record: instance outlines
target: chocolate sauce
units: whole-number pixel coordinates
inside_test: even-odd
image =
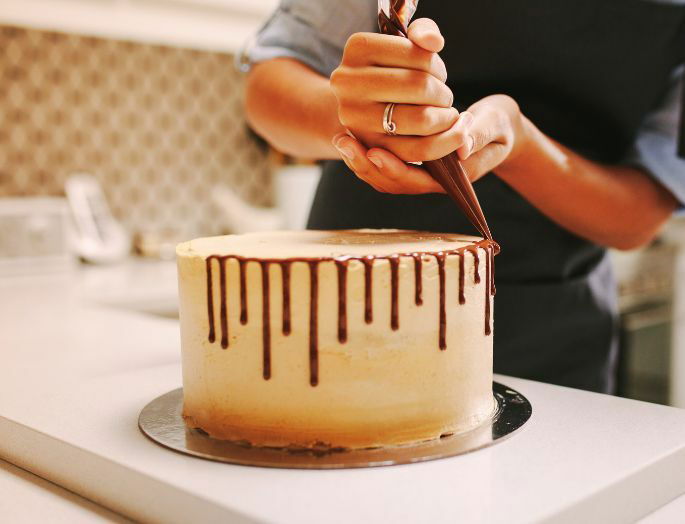
[[[310,385],[314,386],[318,385],[318,272],[319,260],[308,260],[310,275],[310,307],[309,330],[309,349],[310,371]]]
[[[439,346],[440,350],[444,350],[447,348],[446,341],[446,329],[447,325],[446,318],[446,306],[445,279],[446,281],[445,272],[445,252],[440,252],[434,255],[438,264],[439,280]]]
[[[338,274],[338,341],[344,344],[347,340],[347,278],[348,260],[335,260]]]
[[[226,286],[226,259],[219,260],[220,270],[220,319],[222,336],[221,337],[221,346],[224,350],[228,348],[228,328],[227,309]]]
[[[240,298],[241,304],[240,317],[240,321],[243,326],[248,322],[247,306],[246,283],[246,266],[247,260],[239,259],[238,261],[239,265],[240,279]]]
[[[263,359],[263,378],[267,381],[271,376],[271,339],[270,316],[270,294],[269,261],[260,261],[262,280],[262,317]]]
[[[423,164],[429,173],[443,188],[450,197],[459,207],[484,238],[492,241],[493,238],[472,185],[456,153],[451,154],[439,160],[423,162]]]
[[[487,336],[491,335],[492,330],[491,325],[491,297],[493,293],[492,277],[491,275],[493,263],[493,251],[492,246],[488,245],[486,248],[486,268],[485,291],[485,335]]]
[[[209,324],[209,332],[208,339],[210,343],[214,343],[216,339],[214,321],[213,289],[211,265],[213,257],[208,257],[206,260],[206,271],[207,281],[206,285],[207,289],[207,300]]]
[[[338,281],[338,341],[343,344],[348,340],[347,283],[349,264],[354,261],[363,264],[365,285],[364,314],[365,322],[370,323],[373,319],[373,269],[376,260],[388,260],[390,271],[390,325],[393,330],[400,330],[399,307],[399,271],[401,259],[411,257],[414,261],[415,285],[415,305],[422,305],[422,265],[426,256],[433,256],[438,264],[439,287],[439,311],[438,344],[440,350],[447,350],[446,285],[446,262],[448,256],[459,256],[459,304],[465,304],[465,255],[470,252],[474,257],[474,284],[479,284],[481,280],[479,273],[479,248],[485,251],[486,276],[484,284],[485,299],[485,335],[491,335],[491,298],[494,293],[494,257],[498,245],[490,240],[484,240],[452,250],[433,253],[403,253],[384,256],[292,258],[286,259],[266,259],[250,258],[233,255],[211,255],[206,259],[207,307],[209,328],[208,339],[211,344],[216,341],[213,274],[212,261],[216,260],[219,267],[219,275],[221,347],[225,349],[229,346],[227,263],[233,258],[239,266],[240,296],[240,323],[247,323],[247,292],[246,271],[248,263],[253,262],[260,264],[262,291],[262,333],[263,377],[268,380],[272,374],[271,349],[270,265],[277,264],[281,267],[282,283],[282,331],[285,336],[291,333],[291,269],[293,263],[308,263],[310,278],[309,355],[311,386],[317,386],[319,379],[318,337],[318,272],[320,262],[332,262],[336,265]]]
[[[393,255],[387,259],[390,265],[391,279],[391,330],[399,330],[399,299],[398,295],[399,279],[399,264],[400,260],[398,255]]]
[[[463,305],[466,302],[465,297],[465,252],[461,252],[459,255],[459,304]]]
[[[418,307],[423,304],[422,291],[422,253],[412,253],[411,255],[414,260],[415,286],[415,303]]]
[[[376,257],[366,257],[361,259],[362,263],[364,264],[365,278],[365,309],[364,318],[366,323],[369,324],[373,321],[372,297],[373,277],[373,264]]]
[[[290,271],[291,263],[288,261],[284,261],[279,264],[281,268],[282,278],[282,297],[283,303],[282,326],[282,331],[283,335],[290,335],[291,331],[291,309],[290,276]]]

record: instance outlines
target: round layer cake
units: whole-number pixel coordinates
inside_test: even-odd
[[[494,243],[471,236],[391,230],[350,230],[258,233],[196,239],[177,247],[179,276],[184,402],[183,414],[189,426],[202,429],[215,438],[245,441],[257,446],[358,448],[395,445],[426,440],[473,428],[491,416],[494,408],[492,389],[492,283]]]

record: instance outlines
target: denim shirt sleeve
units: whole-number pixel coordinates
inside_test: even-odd
[[[252,64],[278,57],[290,57],[298,60],[327,77],[339,65],[345,44],[350,35],[357,32],[377,32],[377,2],[373,0],[281,0],[280,5],[245,51],[248,62]]]
[[[674,74],[672,83],[668,93],[659,107],[649,115],[643,124],[639,132],[626,163],[644,169],[673,194],[680,204],[679,212],[685,211],[685,158],[679,155],[678,147],[679,133],[685,132],[681,127],[685,127],[685,107],[681,107],[684,99],[683,86],[683,79],[685,71],[685,66],[681,66]]]

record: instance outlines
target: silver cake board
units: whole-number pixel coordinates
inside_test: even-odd
[[[167,448],[184,454],[215,461],[248,466],[305,469],[335,469],[385,466],[414,463],[450,457],[474,451],[497,443],[512,435],[528,421],[532,413],[532,407],[528,400],[518,392],[502,384],[493,382],[493,391],[496,407],[492,417],[481,425],[469,431],[409,445],[351,450],[339,448],[327,449],[301,449],[257,447],[213,438],[201,430],[189,428],[182,417],[183,391],[181,387],[158,397],[145,406],[139,415],[139,427],[144,434],[155,442]]]

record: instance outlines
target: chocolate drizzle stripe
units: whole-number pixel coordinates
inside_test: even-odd
[[[344,344],[347,340],[347,278],[348,262],[345,260],[336,260],[336,264],[338,276],[338,341]]]
[[[414,259],[415,283],[415,303],[422,304],[422,269],[423,256],[435,256],[438,265],[440,293],[439,322],[439,346],[441,350],[446,349],[446,302],[445,298],[446,258],[452,255],[459,256],[459,268],[460,304],[465,302],[463,277],[465,273],[464,262],[466,251],[474,255],[474,282],[479,283],[481,279],[478,272],[479,256],[478,248],[482,248],[486,253],[485,311],[486,321],[485,334],[490,335],[492,331],[491,298],[495,293],[494,278],[494,256],[498,251],[497,244],[489,240],[483,240],[452,250],[433,253],[402,253],[382,256],[297,258],[279,259],[263,259],[230,255],[211,255],[206,258],[207,307],[209,330],[208,339],[210,343],[216,342],[213,270],[213,259],[219,263],[221,346],[227,349],[229,341],[228,308],[228,293],[226,279],[226,265],[229,259],[236,259],[239,269],[241,310],[240,317],[241,323],[247,323],[247,294],[246,267],[249,262],[260,263],[262,283],[263,375],[266,380],[272,375],[271,348],[270,297],[270,264],[277,264],[281,267],[283,302],[282,330],[284,335],[291,333],[291,267],[294,262],[308,263],[310,274],[309,356],[310,362],[310,383],[314,386],[318,384],[319,376],[318,333],[318,267],[321,262],[334,261],[338,272],[338,339],[341,344],[348,338],[347,317],[347,277],[350,260],[363,263],[365,284],[364,315],[367,324],[373,321],[373,270],[375,260],[388,260],[390,265],[391,291],[391,329],[399,329],[399,265],[402,257],[410,257]]]
[[[228,329],[227,306],[226,272],[226,259],[219,260],[220,274],[220,312],[221,334],[221,347],[224,349],[228,348]]]
[[[391,279],[391,330],[399,330],[399,278],[399,263],[400,261],[399,256],[391,256],[389,259]]]
[[[492,255],[490,245],[484,249],[486,249],[486,269],[485,292],[485,335],[487,336],[491,334],[491,288],[492,284],[491,279]]]
[[[459,304],[463,305],[466,301],[465,296],[465,255],[462,251],[459,255]]]
[[[362,263],[364,264],[365,280],[365,299],[364,318],[366,323],[369,324],[373,322],[373,306],[372,302],[373,282],[373,264],[375,259],[372,257],[366,257],[361,259]]]
[[[290,280],[290,273],[291,263],[288,261],[284,261],[279,264],[281,268],[282,278],[282,299],[283,303],[282,324],[282,331],[283,335],[290,335],[291,331],[291,303]]]
[[[318,386],[318,261],[309,261],[310,279],[310,303],[309,336],[310,382],[311,386]]]
[[[270,290],[269,261],[260,261],[262,280],[262,323],[263,353],[263,379],[268,380],[271,376],[271,337],[270,314]]]
[[[440,350],[445,350],[447,346],[446,343],[446,310],[445,287],[445,253],[441,252],[434,255],[438,264],[439,280],[439,346]]]
[[[248,259],[238,258],[240,278],[240,299],[241,303],[240,316],[240,323],[244,325],[248,322],[247,304],[246,277],[246,266]]]
[[[414,260],[415,287],[415,303],[418,307],[423,304],[422,291],[422,255],[419,253],[413,253],[412,256]]]
[[[214,306],[213,303],[213,288],[211,264],[212,262],[212,257],[206,258],[206,278],[207,282],[206,286],[207,294],[207,303],[208,313],[209,329],[208,340],[210,343],[214,343],[216,338],[215,331]]]

